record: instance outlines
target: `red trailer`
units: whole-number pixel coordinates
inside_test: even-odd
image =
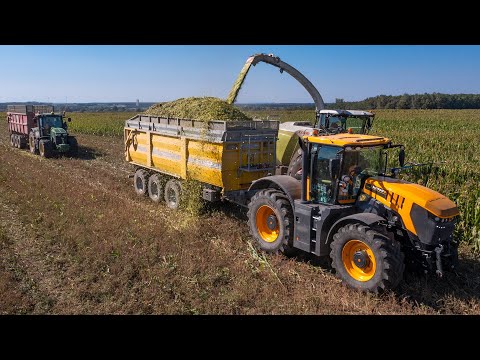
[[[53,106],[43,105],[9,105],[7,109],[7,121],[10,134],[10,141],[12,146],[19,148],[25,148],[28,142],[28,137],[31,129],[37,126],[36,114],[49,113],[54,111]]]

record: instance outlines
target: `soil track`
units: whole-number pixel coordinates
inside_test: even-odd
[[[291,259],[281,256],[265,256],[256,252],[250,244],[244,213],[231,205],[220,206],[197,218],[171,211],[163,205],[155,205],[147,199],[139,199],[133,191],[132,180],[127,178],[132,169],[123,161],[123,143],[121,138],[77,135],[81,153],[77,159],[62,157],[46,160],[9,146],[7,130],[0,128],[0,292],[0,314],[30,313],[37,314],[348,314],[430,314],[439,313],[480,314],[480,264],[465,247],[461,252],[461,265],[457,274],[447,274],[443,280],[407,274],[398,291],[378,296],[360,293],[343,287],[330,271],[313,259]]]

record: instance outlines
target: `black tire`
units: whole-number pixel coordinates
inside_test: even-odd
[[[155,174],[151,176],[150,177],[148,181],[148,192],[150,199],[156,203],[158,203],[164,198],[163,185],[164,185],[162,179],[159,174]]]
[[[301,180],[302,174],[301,175],[302,165],[302,159],[303,151],[300,147],[293,155],[292,157],[287,171],[287,175],[291,176],[297,179],[297,180]]]
[[[15,147],[15,134],[11,134],[10,137],[10,145],[13,147]]]
[[[269,253],[283,253],[287,255],[291,255],[295,252],[293,248],[293,211],[290,202],[284,193],[279,190],[273,189],[265,189],[258,192],[253,196],[248,206],[248,221],[250,233],[254,239],[257,246],[262,250]]]
[[[70,148],[68,154],[71,156],[76,156],[78,153],[78,143],[76,138],[71,136],[68,137],[68,142],[70,146]]]
[[[135,173],[134,180],[134,184],[135,192],[140,196],[147,196],[148,194],[148,179],[149,175],[147,171],[143,169],[138,169]]]
[[[164,193],[164,198],[167,206],[171,209],[176,210],[180,207],[181,203],[181,185],[179,181],[175,179],[171,179],[165,184]]]
[[[35,138],[33,134],[34,133],[30,133],[29,138],[29,149],[32,154],[37,154],[38,152],[38,150],[35,145]]]
[[[402,279],[405,267],[404,260],[404,255],[401,250],[399,242],[392,240],[385,235],[367,226],[357,223],[353,223],[340,228],[334,236],[334,240],[331,244],[331,254],[332,266],[335,270],[337,276],[348,286],[355,289],[377,293],[393,289],[397,286]],[[362,262],[362,266],[358,267],[354,261]]]
[[[41,139],[39,142],[39,150],[40,156],[44,157],[45,158],[49,158],[53,156],[53,148],[52,144],[50,140]]]
[[[19,147],[20,149],[24,149],[26,147],[27,143],[24,136],[22,135],[23,136],[19,136]]]

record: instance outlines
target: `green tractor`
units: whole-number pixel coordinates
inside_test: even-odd
[[[78,152],[78,144],[76,138],[68,134],[67,130],[68,126],[64,119],[63,115],[57,114],[53,113],[36,114],[33,120],[36,127],[31,128],[29,135],[29,144],[30,152],[34,154],[40,154],[41,157],[47,158],[51,157],[56,153],[66,153],[74,157]],[[70,122],[72,118],[68,118],[68,122]]]

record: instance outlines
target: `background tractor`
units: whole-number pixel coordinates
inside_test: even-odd
[[[38,105],[8,105],[7,120],[10,132],[11,145],[20,148],[24,148],[28,142],[31,153],[47,158],[51,157],[55,153],[67,153],[74,156],[78,151],[78,144],[76,138],[68,134],[67,130],[68,126],[64,118],[64,114],[55,114],[52,106]],[[67,122],[71,122],[70,117]]]

